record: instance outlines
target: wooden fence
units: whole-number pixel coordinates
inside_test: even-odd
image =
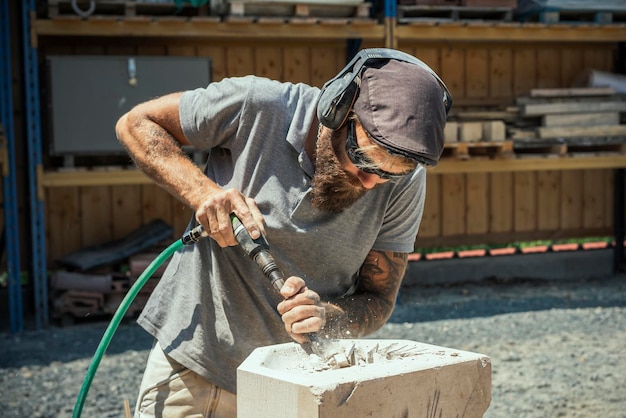
[[[610,234],[612,226],[613,184],[613,169],[596,168],[592,170],[567,170],[438,174],[436,169],[429,173],[426,210],[416,246],[458,245],[463,244]],[[533,88],[567,87],[586,69],[612,71],[616,45],[611,43],[541,43],[537,44],[496,42],[485,43],[475,42],[453,44],[441,42],[423,43],[417,42],[401,42],[399,48],[420,57],[442,76],[454,96],[455,108],[470,109],[491,105],[513,104],[516,97],[526,94]],[[118,54],[207,56],[212,58],[212,80],[218,80],[230,76],[255,74],[283,80],[321,85],[344,66],[346,54],[346,43],[337,41],[306,43],[282,41],[276,42],[207,41],[138,39],[132,42],[108,39],[104,41],[87,39],[73,39],[70,45],[59,40],[42,42],[40,49],[44,54]],[[119,238],[154,218],[161,218],[173,225],[177,235],[182,232],[191,212],[159,188],[150,184],[47,187],[45,191],[48,256],[51,261],[74,250]],[[363,43],[362,47],[382,46]]]

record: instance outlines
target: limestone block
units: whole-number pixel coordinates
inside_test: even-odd
[[[482,122],[463,122],[459,124],[459,141],[464,142],[478,142],[482,141],[483,129]]]
[[[353,350],[353,365],[343,368],[331,368],[314,356],[309,357],[297,343],[290,343],[258,348],[238,367],[237,381],[238,417],[306,418],[409,417],[457,417],[474,418],[483,416],[491,402],[491,361],[485,355],[406,340],[364,340],[339,340],[346,354]]]
[[[483,122],[483,132],[482,136],[484,141],[504,141],[506,138],[506,127],[505,122],[501,120],[497,121],[487,121]]]
[[[447,143],[454,143],[458,142],[458,134],[459,126],[458,122],[452,121],[448,121],[445,126],[444,129],[444,142]]]

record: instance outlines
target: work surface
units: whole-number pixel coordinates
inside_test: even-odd
[[[626,275],[592,281],[523,281],[463,283],[403,289],[395,312],[390,322],[372,338],[407,339],[482,353],[491,357],[493,372],[492,403],[485,418],[531,417],[626,418],[626,363],[623,344],[626,339]],[[90,361],[107,324],[99,321],[66,328],[51,328],[44,331],[30,331],[18,336],[0,333],[0,383],[3,395],[0,402],[3,417],[66,417],[70,415]],[[121,327],[112,342],[94,379],[83,413],[85,417],[124,417],[123,403],[127,398],[133,406],[151,339],[135,325],[128,324]]]

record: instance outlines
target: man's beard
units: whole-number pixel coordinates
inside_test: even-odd
[[[331,213],[339,213],[350,206],[366,193],[366,190],[358,179],[344,170],[337,157],[334,146],[343,142],[338,130],[332,130],[323,129],[320,134],[317,143],[315,172],[312,182],[312,204],[314,208]]]

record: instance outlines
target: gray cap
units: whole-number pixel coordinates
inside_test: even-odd
[[[446,121],[446,110],[444,104],[444,90],[434,75],[420,66],[391,59],[387,61],[379,61],[367,67],[361,74],[360,91],[353,108],[361,123],[373,140],[386,148],[393,154],[398,154],[432,166],[436,165],[443,151],[444,143],[443,129]]]

